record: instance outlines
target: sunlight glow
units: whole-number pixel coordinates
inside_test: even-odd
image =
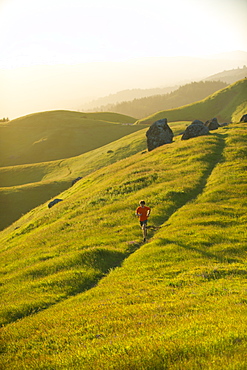
[[[205,78],[222,70],[241,67],[247,63],[245,53],[240,53],[238,58],[237,50],[247,52],[247,26],[245,17],[247,13],[247,0],[241,0],[109,0],[51,0],[0,0],[0,118],[8,116],[12,119],[18,116],[42,110],[57,109],[80,109],[84,102],[125,89],[172,86],[194,80]],[[228,63],[228,58],[222,57],[220,53],[234,51],[235,63]],[[212,54],[217,54],[218,62],[213,64],[201,59],[212,58]],[[182,60],[181,56],[188,57]]]
[[[106,0],[103,6],[101,1],[94,0],[89,2],[76,0],[45,0],[41,1],[25,0],[2,0],[0,10],[0,45],[1,49],[0,68],[11,68],[21,66],[64,63],[69,64],[98,61],[113,61],[126,60],[137,57],[158,56],[192,55],[197,56],[236,50],[247,50],[246,35],[242,32],[247,28],[243,18],[244,10],[247,10],[247,2],[240,0],[211,1],[179,0],[170,1],[164,0],[158,0],[142,2],[138,0],[117,2],[112,0]],[[222,11],[222,3],[225,3]]]

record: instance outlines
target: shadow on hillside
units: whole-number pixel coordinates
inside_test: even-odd
[[[233,130],[237,128],[235,126],[233,127],[226,126],[228,127],[223,127],[224,130]],[[239,128],[240,126],[242,130],[247,130],[247,127],[242,125],[240,124],[242,123],[237,124],[239,125]],[[218,135],[220,135],[219,133]]]
[[[211,244],[213,243],[205,242],[202,247],[202,248],[199,248],[194,246],[190,246],[179,241],[170,240],[165,238],[161,238],[160,240],[163,245],[164,243],[164,246],[168,244],[170,245],[174,245],[180,247],[189,251],[198,253],[203,257],[207,259],[212,259],[218,261],[216,262],[225,263],[230,263],[228,264],[234,263],[238,263],[240,259],[230,258],[226,256],[220,256],[220,254],[215,254],[208,251],[204,249],[203,248],[208,248],[213,245]]]

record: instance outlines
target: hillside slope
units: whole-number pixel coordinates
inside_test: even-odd
[[[133,99],[140,103],[143,102],[144,106],[145,100],[140,100],[141,98],[145,98],[157,95],[161,96],[162,95],[165,99],[167,95],[173,91],[178,90],[179,86],[172,86],[170,87],[161,88],[145,89],[138,89],[124,90],[95,100],[90,102],[83,105],[84,107],[83,111],[101,111],[108,110],[107,107],[112,111],[117,112],[119,111],[115,108],[122,108],[120,103],[125,103],[122,107],[123,109],[125,105],[128,107],[128,110],[122,111],[121,109],[121,113],[129,114]],[[220,81],[227,85],[235,83],[239,80],[247,77],[247,67],[243,65],[243,68],[232,69],[230,70],[225,70],[219,73],[209,76],[201,81]],[[215,85],[216,88],[210,92],[205,90],[205,96],[198,96],[194,101],[202,99],[219,89],[224,87],[223,83],[222,85]],[[176,106],[192,103],[192,100],[176,104],[176,99],[174,102],[174,106],[166,107],[168,106],[160,107],[157,110],[172,108]],[[136,118],[141,112],[141,116],[145,115],[139,106],[139,110],[134,115]],[[153,113],[149,111],[146,115]],[[187,96],[186,99],[190,99]],[[148,109],[145,106],[144,109]],[[209,84],[207,88],[211,85]]]
[[[163,110],[147,117],[139,120],[135,123],[140,124],[151,124],[157,120],[166,117],[170,123],[170,121],[175,121],[186,120],[191,121],[198,119],[204,122],[217,116],[219,122],[239,122],[242,116],[247,110],[247,79],[243,79],[223,89],[218,91],[204,99],[195,103],[183,106],[175,109]]]
[[[177,86],[173,86],[169,87],[165,87],[145,89],[131,89],[123,90],[113,94],[93,100],[93,101],[86,103],[83,104],[83,111],[93,111],[93,112],[101,110],[103,110],[99,108],[105,106],[110,105],[117,104],[124,101],[130,101],[135,99],[139,99],[145,97],[161,94],[166,94],[172,91],[177,89]]]
[[[181,86],[173,91],[169,93],[163,94],[157,94],[152,96],[140,98],[136,98],[131,101],[125,101],[115,104],[111,104],[98,108],[97,110],[109,111],[124,114],[130,115],[135,117],[140,118],[147,116],[161,110],[168,109],[172,109],[186,104],[190,104],[197,101],[202,99],[223,88],[227,86],[227,84],[223,82],[219,81],[208,81],[204,82],[203,81],[199,82],[194,82]]]
[[[32,209],[56,196],[61,192],[71,187],[72,181],[78,177],[82,177],[100,168],[146,149],[146,141],[145,130],[139,125],[139,130],[101,147],[78,156],[55,161],[4,167],[0,168],[0,205],[1,209],[5,209],[5,213],[0,216],[0,231],[8,226],[24,214]],[[185,126],[185,122],[173,124],[172,128],[175,135],[182,131]]]
[[[134,118],[119,114],[102,112],[103,113],[82,113],[70,111],[49,111],[33,114],[13,120],[7,123],[0,123],[0,167],[24,164],[43,162],[66,158],[84,153],[109,143],[137,130],[132,124],[135,120]]]
[[[5,326],[1,328],[1,362],[5,369],[17,370],[64,369],[102,370],[115,369],[206,369],[245,368],[247,343],[246,306],[246,210],[246,164],[247,124],[238,124],[219,129],[210,135],[185,141],[175,138],[174,143],[160,147],[151,152],[141,152],[94,172],[60,195],[64,200],[49,211],[45,203],[18,220],[18,229],[10,228],[0,233],[1,281],[1,321]],[[141,234],[134,212],[139,200],[144,198],[152,208],[148,244],[141,244]]]
[[[146,148],[146,138],[143,129],[136,132],[111,143],[78,156],[61,160],[32,164],[27,165],[11,166],[0,168],[0,203],[1,209],[5,209],[5,213],[0,216],[0,231],[8,226],[30,210],[56,196],[63,191],[71,187],[72,181],[78,177],[82,177],[100,168],[134,154]]]

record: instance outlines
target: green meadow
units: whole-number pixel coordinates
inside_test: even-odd
[[[63,160],[59,167],[56,161],[17,166],[1,169],[3,185],[13,191],[10,181],[11,168],[16,187],[40,185],[54,181],[61,185],[68,172],[83,178],[74,185],[65,184],[58,197],[64,200],[48,210],[48,199],[24,215],[0,233],[0,278],[1,368],[15,370],[57,370],[64,369],[107,370],[220,369],[243,370],[247,368],[247,272],[246,259],[247,251],[246,210],[247,123],[232,123],[207,135],[183,141],[178,134],[188,122],[182,121],[170,124],[176,134],[173,142],[148,152],[145,143],[145,129],[139,125],[139,130],[86,153]],[[134,214],[140,199],[145,199],[152,210],[148,225],[148,241],[143,243],[138,220]],[[29,183],[18,183],[25,168]],[[241,101],[234,111],[240,111]]]

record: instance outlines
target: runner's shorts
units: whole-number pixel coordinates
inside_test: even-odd
[[[140,221],[141,228],[143,225],[147,225],[147,221],[149,220],[143,220],[145,221]]]

